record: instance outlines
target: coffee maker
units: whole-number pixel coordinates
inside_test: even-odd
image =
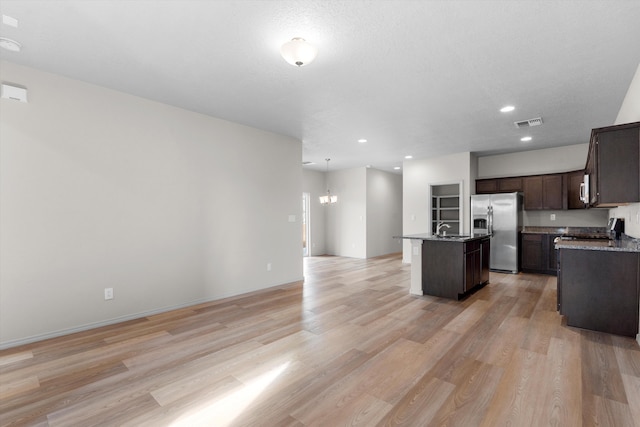
[[[625,231],[624,226],[624,218],[610,218],[608,224],[607,229],[610,234],[611,238],[619,240],[621,235]]]

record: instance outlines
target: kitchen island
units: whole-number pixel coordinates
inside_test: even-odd
[[[452,235],[442,236],[431,234],[415,234],[400,237],[411,240],[412,245],[411,294],[426,295],[455,299],[462,298],[478,286],[486,284],[489,280],[490,236],[485,234],[481,235]]]

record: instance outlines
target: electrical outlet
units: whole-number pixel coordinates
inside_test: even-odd
[[[267,263],[266,269],[268,270],[266,271],[271,271],[272,269],[272,265],[271,263]]]
[[[550,214],[550,219],[551,221],[555,221],[556,219],[556,214]]]
[[[114,296],[113,288],[105,288],[104,291],[104,299],[107,300],[111,300],[115,297]]]

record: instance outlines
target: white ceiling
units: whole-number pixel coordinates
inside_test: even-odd
[[[591,128],[612,125],[640,60],[640,0],[564,1],[325,1],[261,1],[131,0],[127,1],[1,0],[1,13],[19,19],[18,29],[0,24],[0,35],[22,43],[20,54],[2,50],[0,58],[191,110],[295,137],[303,141],[303,161],[317,162],[312,168],[325,170],[325,157],[331,157],[331,170],[369,165],[386,171],[402,164],[405,154],[421,158],[466,151],[488,154],[553,147],[587,142]],[[320,48],[317,59],[309,65],[298,69],[285,62],[279,54],[280,45],[294,37],[303,37]],[[527,130],[517,129],[512,122],[542,116],[545,124]],[[514,104],[517,110],[506,115],[498,111],[505,104]],[[527,134],[533,136],[533,142],[522,143],[519,138]]]

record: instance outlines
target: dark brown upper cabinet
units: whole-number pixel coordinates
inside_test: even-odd
[[[523,190],[522,185],[522,177],[508,177],[506,178],[480,179],[476,180],[476,194],[506,193],[513,192],[518,192]]]
[[[592,129],[586,171],[589,176],[589,183],[590,207],[609,207],[640,202],[640,122],[626,124],[602,128]]]
[[[524,197],[524,210],[559,210],[564,208],[564,197],[563,186],[564,174],[553,174],[549,175],[542,175],[523,177]]]

